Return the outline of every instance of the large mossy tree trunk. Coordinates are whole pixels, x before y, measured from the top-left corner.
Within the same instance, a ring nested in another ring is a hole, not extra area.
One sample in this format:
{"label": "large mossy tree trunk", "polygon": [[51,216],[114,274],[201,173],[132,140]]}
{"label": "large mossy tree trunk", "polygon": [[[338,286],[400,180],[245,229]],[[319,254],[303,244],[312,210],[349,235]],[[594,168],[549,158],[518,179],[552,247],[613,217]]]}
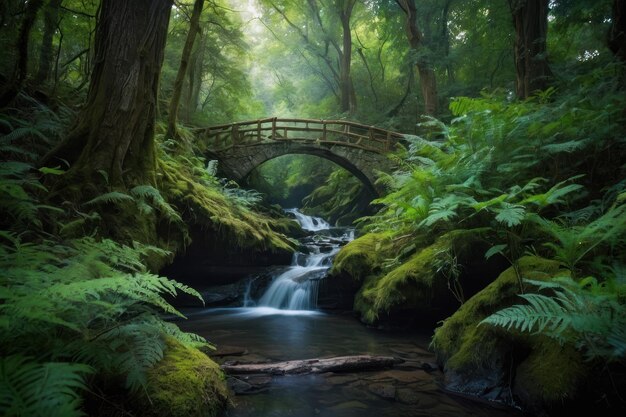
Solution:
{"label": "large mossy tree trunk", "polygon": [[190,21],[190,25],[185,44],[182,52],[180,64],[174,84],[174,87],[169,107],[168,125],[166,137],[171,138],[176,138],[176,125],[185,76],[186,76],[192,50],[195,41],[196,35],[200,30],[199,22],[205,0],[195,0],[193,9]]}
{"label": "large mossy tree trunk", "polygon": [[548,64],[546,43],[548,20],[549,0],[509,0],[515,31],[515,38],[514,53],[516,73],[516,94],[518,98],[523,99],[527,98],[535,91],[545,89],[552,74]]}
{"label": "large mossy tree trunk", "polygon": [[406,15],[406,23],[407,37],[411,48],[417,56],[416,65],[420,80],[420,85],[424,103],[424,114],[433,116],[437,113],[438,105],[436,76],[430,59],[425,51],[424,38],[417,24],[417,12],[414,0],[398,0],[398,3]]}
{"label": "large mossy tree trunk", "polygon": [[154,140],[154,132],[157,104],[157,95],[172,0],[103,0],[95,40],[95,63],[91,78],[87,101],[78,118],[78,122],[64,143],[55,152],[56,156],[67,159],[73,164],[67,176],[71,184],[92,184],[98,190],[103,181],[115,189],[127,189],[134,185],[155,183],[156,162]]}

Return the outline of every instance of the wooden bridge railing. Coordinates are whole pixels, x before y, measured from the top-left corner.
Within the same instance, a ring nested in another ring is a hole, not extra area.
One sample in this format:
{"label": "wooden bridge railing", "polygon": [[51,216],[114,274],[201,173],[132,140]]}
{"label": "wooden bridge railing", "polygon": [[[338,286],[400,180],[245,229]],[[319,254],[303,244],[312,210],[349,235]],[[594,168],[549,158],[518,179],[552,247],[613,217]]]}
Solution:
{"label": "wooden bridge railing", "polygon": [[285,118],[267,118],[251,121],[239,122],[196,129],[196,134],[205,141],[207,147],[214,150],[223,150],[235,146],[247,146],[270,141],[292,141],[309,143],[338,144],[362,149],[379,153],[384,153],[394,149],[396,144],[403,138],[402,134],[384,129],[343,120],[328,120]]}

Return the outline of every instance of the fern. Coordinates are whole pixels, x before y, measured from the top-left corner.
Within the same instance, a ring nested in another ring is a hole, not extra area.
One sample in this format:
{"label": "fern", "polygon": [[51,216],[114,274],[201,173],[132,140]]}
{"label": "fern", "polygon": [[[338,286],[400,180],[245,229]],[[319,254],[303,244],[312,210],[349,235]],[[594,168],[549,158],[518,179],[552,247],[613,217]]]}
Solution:
{"label": "fern", "polygon": [[134,199],[131,195],[124,193],[116,191],[111,191],[113,192],[108,192],[100,195],[82,204],[85,206],[89,206],[101,204],[116,204],[121,202],[130,201],[134,201]]}
{"label": "fern", "polygon": [[92,369],[88,366],[80,364],[50,362],[44,363],[38,363],[29,358],[17,355],[12,355],[0,358],[0,414],[7,416],[39,416],[62,417],[82,416],[80,391],[85,389],[84,379],[83,375],[91,373]]}
{"label": "fern", "polygon": [[606,245],[610,247],[622,246],[626,244],[626,237],[623,232],[626,228],[626,204],[611,209],[601,216],[585,225],[577,225],[569,226],[558,221],[550,221],[537,216],[530,216],[531,220],[537,224],[546,232],[554,238],[556,242],[548,242],[543,244],[554,252],[554,257],[572,271],[576,271],[578,264],[591,252],[600,245]]}
{"label": "fern", "polygon": [[588,358],[602,357],[611,360],[623,358],[626,351],[626,306],[618,302],[614,295],[608,292],[596,293],[588,291],[569,278],[563,277],[551,282],[525,280],[526,283],[536,286],[540,290],[548,289],[552,291],[552,296],[537,293],[520,295],[528,304],[516,305],[499,311],[482,320],[480,324],[487,324],[520,331],[546,335],[556,339],[562,343],[569,342],[584,350]]}
{"label": "fern", "polygon": [[521,205],[510,204],[505,202],[501,202],[501,207],[494,210],[497,214],[495,220],[501,223],[505,224],[509,227],[515,226],[520,224],[525,217],[526,211],[525,207]]}
{"label": "fern", "polygon": [[137,202],[140,209],[143,208],[149,212],[154,206],[168,220],[171,222],[183,223],[182,219],[176,210],[168,203],[165,200],[157,189],[149,185],[142,185],[134,187],[130,190],[130,194],[138,198]]}

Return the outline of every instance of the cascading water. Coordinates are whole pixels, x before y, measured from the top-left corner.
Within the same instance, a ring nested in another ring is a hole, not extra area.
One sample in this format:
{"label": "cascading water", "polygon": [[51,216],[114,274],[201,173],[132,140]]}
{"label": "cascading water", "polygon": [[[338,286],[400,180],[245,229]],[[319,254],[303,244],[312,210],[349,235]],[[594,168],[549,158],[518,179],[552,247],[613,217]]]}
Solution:
{"label": "cascading water", "polygon": [[328,230],[331,226],[323,219],[319,217],[309,216],[301,213],[298,209],[294,208],[292,209],[285,209],[285,212],[293,214],[300,225],[304,230],[311,231],[315,231]]}
{"label": "cascading water", "polygon": [[338,237],[332,237],[331,226],[321,218],[304,215],[296,209],[289,209],[285,211],[293,214],[303,229],[315,232],[320,232],[302,240],[308,253],[298,252],[294,254],[291,265],[288,269],[274,277],[270,286],[259,300],[256,306],[290,310],[311,310],[316,308],[319,281],[325,277],[333,258],[339,250],[341,246],[354,238],[354,230],[349,230]]}

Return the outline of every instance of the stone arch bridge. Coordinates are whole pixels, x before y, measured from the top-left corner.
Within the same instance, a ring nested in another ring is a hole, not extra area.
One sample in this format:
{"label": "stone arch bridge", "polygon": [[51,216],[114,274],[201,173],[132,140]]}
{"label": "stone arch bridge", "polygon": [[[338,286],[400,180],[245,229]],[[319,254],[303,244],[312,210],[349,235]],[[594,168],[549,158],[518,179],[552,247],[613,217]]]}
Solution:
{"label": "stone arch bridge", "polygon": [[225,176],[238,181],[245,179],[254,168],[271,159],[288,154],[309,154],[327,159],[344,168],[360,179],[373,195],[381,195],[383,190],[375,184],[375,171],[391,172],[395,166],[385,153],[395,150],[404,137],[402,134],[374,127],[343,120],[327,120],[284,118],[268,118],[257,120],[233,123],[198,129],[194,131],[204,147],[207,158],[219,160],[219,169]]}

